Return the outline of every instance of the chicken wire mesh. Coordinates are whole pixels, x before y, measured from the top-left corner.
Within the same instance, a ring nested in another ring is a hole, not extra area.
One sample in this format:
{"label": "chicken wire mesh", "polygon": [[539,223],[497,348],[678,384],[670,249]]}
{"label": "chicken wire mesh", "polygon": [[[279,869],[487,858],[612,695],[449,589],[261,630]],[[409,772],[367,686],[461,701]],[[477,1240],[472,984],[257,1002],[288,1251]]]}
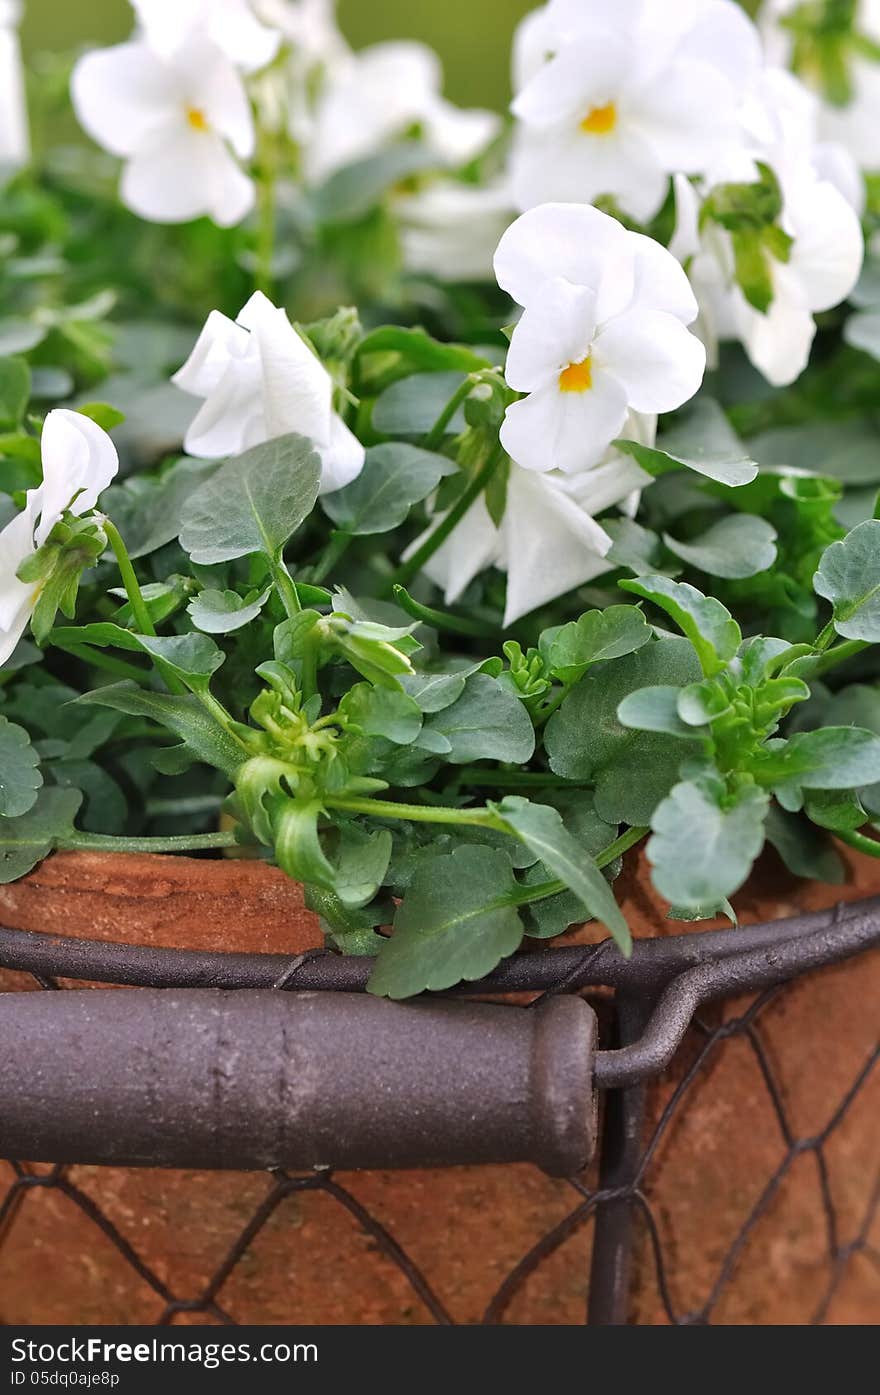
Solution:
{"label": "chicken wire mesh", "polygon": [[[5,1321],[211,1322],[569,1323],[868,1322],[880,1320],[880,1165],[877,952],[849,959],[838,944],[835,967],[789,977],[745,998],[735,973],[729,990],[695,1012],[671,1068],[646,1080],[638,1068],[624,1087],[603,1092],[601,1154],[586,1175],[555,1181],[524,1165],[416,1174],[269,1173],[223,1175],[222,1225],[204,1203],[217,1174],[148,1172],[8,1162],[0,1212],[0,1317]],[[604,1045],[620,1048],[646,1042],[664,997],[656,974],[630,975],[613,1000],[580,980],[600,980],[595,947],[559,964],[557,981],[543,990],[590,994],[602,1017]],[[815,1025],[850,1004],[846,1040],[831,1041]],[[31,973],[30,987],[63,992],[58,976]],[[785,959],[782,940],[765,954],[770,963]],[[857,944],[880,943],[880,925]],[[299,962],[284,979],[293,987]]]}

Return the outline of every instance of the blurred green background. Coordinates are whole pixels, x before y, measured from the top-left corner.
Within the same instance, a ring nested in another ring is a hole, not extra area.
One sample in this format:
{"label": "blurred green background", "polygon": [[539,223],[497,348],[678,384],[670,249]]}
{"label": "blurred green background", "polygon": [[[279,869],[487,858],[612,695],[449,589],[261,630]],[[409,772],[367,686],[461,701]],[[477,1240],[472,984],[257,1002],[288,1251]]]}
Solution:
{"label": "blurred green background", "polygon": [[[339,0],[339,15],[342,28],[356,47],[387,38],[414,37],[430,43],[441,55],[447,74],[446,92],[453,100],[468,105],[504,107],[509,99],[509,57],[513,30],[520,17],[533,7],[538,0],[387,0]],[[125,0],[25,0],[24,42],[30,52],[40,49],[59,50],[90,42],[109,43],[126,37],[132,28],[131,9]]]}

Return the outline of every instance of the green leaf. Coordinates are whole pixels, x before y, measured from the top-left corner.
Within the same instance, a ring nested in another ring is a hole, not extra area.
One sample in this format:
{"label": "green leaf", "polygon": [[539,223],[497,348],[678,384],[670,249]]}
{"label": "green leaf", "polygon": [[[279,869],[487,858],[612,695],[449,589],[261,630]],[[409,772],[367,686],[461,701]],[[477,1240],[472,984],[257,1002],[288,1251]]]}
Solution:
{"label": "green leaf", "polygon": [[396,744],[409,745],[417,738],[422,726],[422,713],[414,699],[401,690],[387,687],[376,688],[366,683],[358,683],[348,691],[339,704],[339,712],[344,719],[367,736],[381,737]]}
{"label": "green leaf", "polygon": [[125,413],[105,402],[94,401],[78,405],[77,411],[91,419],[104,430],[108,432],[126,421]]}
{"label": "green leaf", "polygon": [[522,940],[522,925],[515,907],[507,902],[517,891],[509,858],[504,853],[485,846],[473,845],[458,848],[448,855],[430,858],[419,865],[395,917],[393,936],[382,946],[367,988],[371,993],[396,999],[408,998],[426,990],[444,991],[462,980],[474,982],[493,970],[502,959],[515,951]]}
{"label": "green leaf", "polygon": [[39,757],[32,745],[27,731],[0,714],[0,817],[18,817],[26,813],[36,803],[37,793],[44,782],[39,769]]}
{"label": "green leaf", "polygon": [[15,431],[22,425],[31,392],[31,371],[27,362],[22,358],[11,357],[0,359],[0,431]]}
{"label": "green leaf", "polygon": [[635,579],[620,581],[621,587],[651,601],[669,615],[691,642],[698,656],[705,675],[710,677],[719,672],[736,653],[742,641],[741,631],[727,609],[715,598],[705,596],[695,588],[685,583],[678,583],[658,574]]}
{"label": "green leaf", "polygon": [[[845,866],[826,835],[821,833],[805,819],[785,811],[776,805],[772,805],[769,811],[766,826],[766,840],[775,848],[787,868],[796,876],[832,884],[842,884],[846,878]],[[859,828],[866,820],[863,812]]]}
{"label": "green leaf", "polygon": [[636,730],[665,733],[678,738],[693,741],[695,734],[693,727],[681,719],[678,706],[680,694],[690,690],[666,685],[659,685],[641,689],[628,695],[619,705],[617,713],[618,719],[622,725]]}
{"label": "green leaf", "polygon": [[80,790],[46,787],[39,792],[36,802],[27,812],[16,818],[0,821],[0,884],[12,883],[23,876],[47,856],[59,843],[72,837],[74,830],[73,823],[82,801]]}
{"label": "green leaf", "polygon": [[868,354],[875,359],[880,359],[880,311],[873,309],[856,313],[850,316],[844,327],[843,336],[846,343]]}
{"label": "green leaf", "polygon": [[395,354],[406,367],[423,373],[456,372],[463,374],[479,371],[491,366],[491,360],[467,346],[451,343],[443,343],[433,338],[420,328],[406,328],[390,325],[378,328],[367,335],[362,341],[358,350],[359,358],[374,354]]}
{"label": "green leaf", "polygon": [[418,673],[403,676],[400,680],[402,688],[417,704],[420,710],[426,714],[433,714],[444,710],[457,701],[464,691],[467,674],[465,673],[444,673],[430,674]]}
{"label": "green leaf", "polygon": [[603,519],[602,528],[613,538],[613,545],[607,556],[607,561],[617,567],[625,568],[639,575],[655,572],[660,564],[660,540],[657,534],[624,517]]}
{"label": "green leaf", "polygon": [[382,444],[369,448],[362,473],[347,486],[324,497],[321,506],[340,530],[356,536],[384,533],[397,527],[405,521],[412,506],[426,498],[437,486],[441,478],[455,472],[455,466],[445,457],[402,442]]}
{"label": "green leaf", "polygon": [[225,662],[225,654],[207,635],[192,633],[159,637],[140,635],[109,622],[100,622],[81,626],[57,627],[52,633],[59,644],[90,644],[99,647],[114,647],[133,652],[142,652],[154,659],[159,659],[186,682],[208,678]]}
{"label": "green leaf", "polygon": [[206,589],[191,600],[187,608],[193,623],[198,629],[211,634],[231,633],[249,624],[258,617],[272,590],[267,590],[250,601],[243,598],[236,592],[228,590],[224,591]]}
{"label": "green leaf", "polygon": [[706,726],[728,713],[731,709],[732,703],[722,683],[711,680],[705,680],[681,690],[677,695],[677,712],[682,721],[690,728]]}
{"label": "green leaf", "polygon": [[448,761],[453,764],[467,764],[481,759],[523,764],[532,758],[535,747],[535,735],[531,719],[521,701],[506,690],[494,679],[478,672],[467,679],[463,693],[452,705],[431,716],[425,729],[440,733],[448,739],[452,748]]}
{"label": "green leaf", "polygon": [[275,856],[279,866],[291,877],[304,883],[335,890],[334,870],[324,854],[318,831],[318,821],[323,811],[320,801],[300,802],[281,796],[272,815]]}
{"label": "green leaf", "polygon": [[321,476],[321,460],[310,442],[300,435],[291,434],[271,440],[227,461],[219,470],[187,499],[182,508],[181,544],[196,564],[211,565],[258,552],[274,559],[312,510],[318,495]]}
{"label": "green leaf", "polygon": [[438,159],[427,146],[413,141],[393,145],[361,160],[351,163],[336,171],[314,194],[315,215],[319,223],[349,223],[358,221],[371,212],[390,188],[401,181],[421,172],[438,168]]}
{"label": "green leaf", "polygon": [[860,524],[841,541],[833,543],[824,553],[813,583],[817,593],[832,603],[835,630],[845,638],[873,642],[880,640],[880,520],[870,519]]}
{"label": "green leaf", "polygon": [[392,834],[386,828],[369,832],[354,824],[342,826],[339,833],[339,843],[335,860],[335,893],[346,910],[360,909],[372,901],[383,882],[389,866],[393,843]]}
{"label": "green leaf", "polygon": [[595,610],[586,613],[575,622],[570,623],[542,637],[541,650],[547,668],[565,683],[574,683],[593,664],[620,658],[639,649],[650,641],[653,634],[640,609],[633,606],[612,606],[603,611]]}
{"label": "green leaf", "polygon": [[877,449],[877,432],[873,423],[842,421],[826,421],[811,419],[809,423],[772,429],[749,440],[750,449],[762,466],[777,469],[786,468],[807,471],[812,475],[834,479],[850,486],[880,484],[880,453]]}
{"label": "green leaf", "polygon": [[660,447],[651,448],[634,441],[619,440],[614,444],[624,453],[632,456],[648,472],[656,475],[684,467],[724,485],[736,487],[750,483],[757,476],[759,468],[735,433],[721,407],[714,400],[701,396],[686,417],[663,437]]}
{"label": "green leaf", "polygon": [[769,809],[769,796],[754,786],[745,786],[734,797],[727,796],[722,780],[706,775],[698,780],[679,783],[656,810],[651,824],[654,832],[647,849],[656,888],[672,905],[692,909],[717,904],[737,891],[744,884],[765,841],[764,823]]}
{"label": "green leaf", "polygon": [[[420,372],[392,383],[375,401],[372,416],[372,424],[376,431],[384,435],[421,437],[429,432],[455,393],[465,383],[466,373],[454,372]],[[466,421],[462,405],[449,422],[448,431],[450,435],[465,431]]]}
{"label": "green leaf", "polygon": [[102,496],[102,507],[118,528],[131,558],[135,559],[148,555],[176,539],[179,534],[184,504],[195,491],[218,470],[218,462],[184,457],[175,462],[159,476],[134,475],[121,483],[112,485]]}
{"label": "green leaf", "polygon": [[880,781],[880,737],[869,731],[854,727],[827,727],[814,731],[797,733],[786,742],[777,743],[776,749],[768,749],[761,761],[753,766],[753,773],[762,785],[775,789],[785,786],[820,790],[855,789]]}
{"label": "green leaf", "polygon": [[725,579],[743,579],[759,574],[772,566],[777,557],[776,530],[764,519],[745,514],[735,514],[721,520],[708,529],[700,538],[688,543],[681,542],[664,533],[664,544],[679,558],[708,575]]}
{"label": "green leaf", "polygon": [[563,881],[582,903],[588,917],[601,921],[608,929],[624,953],[630,954],[632,943],[629,928],[606,879],[584,848],[580,846],[566,829],[562,817],[556,809],[516,797],[508,797],[496,808],[511,829],[557,878]]}
{"label": "green leaf", "polygon": [[248,755],[235,739],[227,733],[194,696],[178,696],[144,690],[133,683],[119,683],[100,688],[79,698],[78,702],[107,707],[127,714],[149,718],[179,736],[195,759],[216,768],[232,779]]}
{"label": "green leaf", "polygon": [[618,719],[618,707],[631,692],[658,685],[682,687],[700,678],[700,670],[692,647],[682,638],[666,638],[650,644],[600,670],[591,671],[579,682],[546,727],[545,744],[552,771],[569,780],[595,782],[596,812],[610,824],[647,825],[656,806],[677,780],[682,761],[701,752],[702,744],[697,738],[690,747],[668,734],[635,731],[624,726]]}

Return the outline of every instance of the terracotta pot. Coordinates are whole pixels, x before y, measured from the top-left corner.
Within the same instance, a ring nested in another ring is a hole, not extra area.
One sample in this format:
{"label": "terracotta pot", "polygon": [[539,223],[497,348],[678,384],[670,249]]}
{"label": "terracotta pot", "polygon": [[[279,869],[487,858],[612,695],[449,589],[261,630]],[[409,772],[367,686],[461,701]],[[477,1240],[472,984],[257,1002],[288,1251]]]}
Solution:
{"label": "terracotta pot", "polygon": [[[460,1323],[478,1321],[515,1265],[532,1255],[493,1313],[520,1325],[581,1323],[589,1284],[592,1231],[579,1190],[524,1166],[464,1168],[441,1172],[367,1173],[278,1181],[261,1174],[223,1174],[72,1167],[65,1172],[0,1164],[10,1189],[0,1231],[0,1319],[8,1323],[116,1323],[205,1321],[420,1324],[446,1314]],[[880,953],[791,984],[739,1029],[735,1023],[749,1005],[735,1002],[709,1011],[704,1032],[727,1026],[720,1041],[693,1032],[670,1073],[649,1091],[647,1133],[659,1129],[640,1189],[653,1216],[657,1247],[639,1220],[631,1319],[644,1324],[692,1316],[730,1323],[804,1323],[818,1314],[833,1322],[880,1322],[880,1216],[871,1214],[880,1166],[880,1073],[867,1073],[880,1015]],[[300,888],[263,864],[59,853],[14,886],[0,888],[0,925],[160,946],[295,954],[320,943],[317,921],[304,907]],[[742,923],[753,923],[880,893],[880,864],[846,852],[849,880],[842,889],[795,882],[770,858],[736,901]],[[634,856],[622,881],[625,909],[637,936],[677,933]],[[5,990],[37,988],[32,978],[7,972],[0,979]],[[658,1283],[655,1249],[663,1254],[663,1283]],[[861,1072],[864,1082],[836,1117]]]}

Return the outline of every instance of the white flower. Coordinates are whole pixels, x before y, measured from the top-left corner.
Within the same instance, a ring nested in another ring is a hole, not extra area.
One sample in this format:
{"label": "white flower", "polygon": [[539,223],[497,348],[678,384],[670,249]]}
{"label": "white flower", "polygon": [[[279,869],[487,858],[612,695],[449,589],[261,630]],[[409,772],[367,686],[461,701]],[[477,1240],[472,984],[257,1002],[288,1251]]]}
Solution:
{"label": "white flower", "polygon": [[194,37],[165,61],[139,40],[88,53],[75,66],[72,79],[72,97],[77,116],[86,130],[100,145],[125,160],[120,195],[128,207],[141,216],[155,222],[184,222],[207,214],[221,227],[239,223],[254,205],[254,186],[237,161],[250,159],[254,150],[254,127],[251,109],[240,75],[221,51],[200,37]]}
{"label": "white flower", "polygon": [[395,196],[394,207],[401,234],[404,262],[409,271],[422,275],[431,275],[449,283],[491,280],[494,253],[500,238],[514,216],[512,200],[507,183],[500,180],[481,186],[448,179],[437,179],[417,192]]}
{"label": "white flower", "polygon": [[39,597],[41,584],[20,582],[16,574],[18,570],[48,538],[55,525],[66,511],[80,517],[95,508],[98,497],[118,472],[118,459],[115,447],[107,434],[88,417],[67,409],[56,409],[46,416],[41,439],[43,483],[27,493],[25,507],[0,533],[0,666],[10,657],[25,629]]}
{"label": "white flower", "polygon": [[517,205],[524,209],[553,200],[591,202],[603,195],[615,197],[625,212],[644,222],[656,214],[664,202],[672,173],[700,173],[720,150],[739,141],[738,112],[742,94],[761,64],[758,33],[734,0],[675,0],[674,5],[638,0],[554,0],[526,22],[515,49],[515,81],[519,89],[511,109],[520,123],[511,167]]}
{"label": "white flower", "polygon": [[330,64],[350,55],[350,50],[337,25],[335,15],[335,0],[255,0],[255,8],[260,20],[277,30],[292,47],[312,62]]}
{"label": "white flower", "polygon": [[442,97],[442,70],[437,56],[425,45],[406,41],[376,44],[352,56],[332,73],[317,107],[313,137],[306,159],[311,182],[323,181],[340,168],[377,153],[417,125],[426,145],[439,162],[456,168],[470,161],[488,145],[500,128],[500,117],[488,111],[459,109]]}
{"label": "white flower", "polygon": [[700,387],[705,367],[705,347],[685,327],[697,317],[697,304],[685,274],[670,253],[653,240],[625,230],[618,222],[588,205],[550,204],[523,214],[503,236],[495,257],[497,281],[525,310],[512,335],[506,370],[509,386],[529,395],[509,407],[501,432],[502,443],[512,459],[527,470],[576,472],[596,465],[621,431],[630,411],[653,414],[671,411],[689,400]]}
{"label": "white flower", "polygon": [[310,146],[313,137],[315,106],[329,73],[350,60],[351,50],[336,24],[334,0],[256,0],[256,12],[263,21],[281,32],[287,47],[285,62],[274,64],[258,77],[252,90],[263,123],[270,131],[286,131],[299,146]]}
{"label": "white flower", "polygon": [[751,360],[772,386],[784,386],[794,382],[807,365],[816,330],[814,315],[845,301],[858,280],[864,256],[863,236],[857,214],[839,189],[816,173],[811,164],[800,161],[776,171],[783,197],[783,211],[779,226],[793,239],[788,262],[767,255],[774,297],[766,314],[749,303],[737,281],[731,235],[713,223],[699,230],[700,195],[684,177],[676,179],[677,229],[670,249],[686,263],[701,308],[697,327],[714,362],[719,341],[739,339]]}
{"label": "white flower", "polygon": [[365,449],[333,409],[333,379],[290,322],[284,310],[277,308],[259,291],[252,296],[234,322],[220,312],[212,311],[187,362],[174,376],[173,381],[186,392],[205,400],[186,434],[185,447],[190,454],[213,459],[234,455],[274,438],[294,431],[312,440],[321,458],[323,469],[321,492],[326,494],[345,486],[360,474],[365,458]]}
{"label": "white flower", "polygon": [[30,146],[21,54],[17,28],[21,13],[20,0],[0,0],[0,171],[14,170],[27,163],[30,157]]}
{"label": "white flower", "polygon": [[171,61],[194,41],[205,40],[224,53],[227,59],[246,72],[256,71],[267,65],[277,54],[281,41],[280,30],[262,24],[249,0],[131,0],[144,38],[155,54],[165,61]]}
{"label": "white flower", "polygon": [[[529,612],[614,567],[606,559],[614,541],[593,516],[623,502],[652,481],[631,459],[611,452],[600,466],[575,477],[559,474],[536,474],[510,463],[505,512],[499,528],[493,521],[481,495],[454,531],[425,565],[425,573],[443,590],[447,604],[454,604],[477,574],[493,565],[507,573],[507,593],[504,623],[506,628]],[[438,519],[430,531],[409,548],[409,556],[442,520]],[[639,435],[639,425],[632,424],[632,435]]]}

